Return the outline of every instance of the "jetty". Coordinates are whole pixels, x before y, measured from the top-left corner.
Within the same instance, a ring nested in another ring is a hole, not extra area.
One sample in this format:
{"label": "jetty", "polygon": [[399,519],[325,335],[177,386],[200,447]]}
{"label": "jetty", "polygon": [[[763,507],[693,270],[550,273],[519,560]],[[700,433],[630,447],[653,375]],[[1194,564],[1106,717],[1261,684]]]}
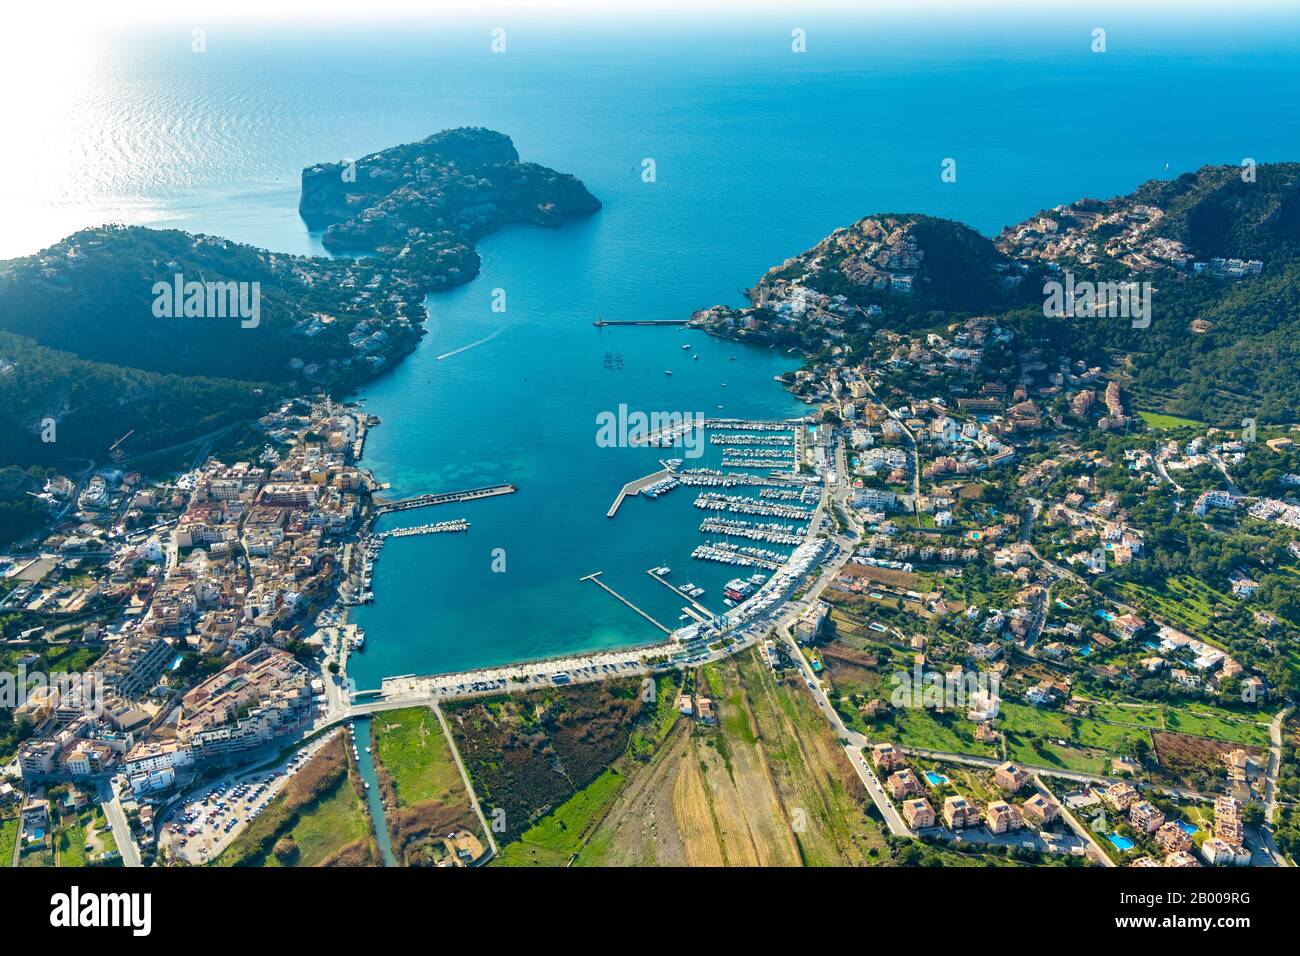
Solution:
{"label": "jetty", "polygon": [[672,475],[672,469],[665,467],[658,471],[629,483],[625,484],[618,494],[607,514],[607,518],[614,518],[626,496],[639,494],[642,490],[660,482]]}
{"label": "jetty", "polygon": [[593,326],[600,328],[608,326],[678,326],[687,324],[688,319],[650,320],[606,320],[599,318],[593,322]]}
{"label": "jetty", "polygon": [[422,495],[390,502],[376,502],[375,514],[383,514],[457,502],[462,502],[515,493],[518,489],[514,484],[500,484],[459,491]]}
{"label": "jetty", "polygon": [[698,617],[702,613],[706,619],[713,617],[713,612],[706,606],[688,595],[656,573],[654,569],[645,571],[649,576],[671,590],[679,597],[687,601],[690,606],[682,608],[694,617]]}
{"label": "jetty", "polygon": [[604,571],[599,571],[578,579],[583,582],[589,580],[596,584],[658,628],[666,634],[672,634],[672,631],[636,605],[600,580],[599,577]]}

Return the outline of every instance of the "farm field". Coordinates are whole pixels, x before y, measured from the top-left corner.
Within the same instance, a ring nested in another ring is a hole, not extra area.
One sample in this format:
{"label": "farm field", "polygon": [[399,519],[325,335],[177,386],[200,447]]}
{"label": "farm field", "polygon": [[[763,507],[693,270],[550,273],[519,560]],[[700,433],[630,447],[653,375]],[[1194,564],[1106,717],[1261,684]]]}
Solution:
{"label": "farm field", "polygon": [[606,816],[576,858],[579,865],[767,865],[772,866],[884,864],[892,860],[879,826],[869,815],[861,784],[822,715],[796,684],[780,681],[751,653],[709,665],[697,672],[698,692],[709,695],[721,711],[719,724],[711,726],[681,718],[653,757],[623,785]]}
{"label": "farm field", "polygon": [[1115,588],[1123,599],[1139,606],[1195,636],[1217,646],[1216,641],[1205,630],[1213,622],[1217,607],[1227,612],[1239,603],[1236,599],[1192,578],[1184,576],[1167,579],[1160,589],[1131,582],[1123,582]]}

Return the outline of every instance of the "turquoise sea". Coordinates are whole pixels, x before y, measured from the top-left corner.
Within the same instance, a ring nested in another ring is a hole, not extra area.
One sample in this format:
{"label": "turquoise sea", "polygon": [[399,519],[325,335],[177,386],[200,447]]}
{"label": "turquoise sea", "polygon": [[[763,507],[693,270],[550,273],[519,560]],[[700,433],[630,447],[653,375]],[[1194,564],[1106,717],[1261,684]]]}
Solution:
{"label": "turquoise sea", "polygon": [[[469,534],[391,540],[376,568],[376,603],[356,613],[369,641],[350,669],[363,687],[391,674],[442,671],[655,639],[654,628],[581,577],[592,572],[671,626],[682,604],[643,571],[665,563],[678,583],[693,578],[715,603],[731,569],[690,561],[700,516],[686,487],[657,500],[630,499],[614,521],[604,515],[621,484],[656,469],[661,450],[596,447],[596,415],[619,408],[749,416],[797,415],[800,407],[771,379],[796,365],[795,357],[736,346],[677,329],[593,328],[592,319],[683,318],[700,306],[731,301],[769,267],[867,212],[916,210],[960,219],[990,234],[1043,208],[1084,196],[1106,196],[1210,163],[1300,159],[1298,18],[1257,21],[1248,17],[1160,26],[1138,21],[1109,23],[1107,53],[1090,52],[1091,20],[1064,14],[1030,20],[942,17],[807,23],[808,53],[790,52],[790,23],[637,25],[610,20],[510,27],[508,53],[491,54],[484,26],[209,27],[207,53],[191,54],[188,26],[89,46],[64,65],[43,107],[4,117],[15,144],[0,168],[0,207],[18,211],[0,224],[0,256],[26,254],[80,226],[116,219],[213,233],[291,253],[320,251],[296,215],[299,170],[315,161],[348,158],[457,125],[485,125],[511,134],[522,156],[580,176],[606,208],[556,231],[514,227],[482,241],[483,274],[471,284],[430,300],[429,332],[417,352],[359,396],[383,422],[367,445],[367,462],[397,495],[514,481],[518,495],[387,518],[406,524],[465,516]],[[957,160],[957,183],[940,182],[940,163]],[[490,310],[494,288],[506,290],[507,313]],[[656,182],[641,181],[645,158],[655,160]],[[492,571],[495,549],[504,549],[506,572]],[[606,352],[621,356],[623,368],[605,368]]]}

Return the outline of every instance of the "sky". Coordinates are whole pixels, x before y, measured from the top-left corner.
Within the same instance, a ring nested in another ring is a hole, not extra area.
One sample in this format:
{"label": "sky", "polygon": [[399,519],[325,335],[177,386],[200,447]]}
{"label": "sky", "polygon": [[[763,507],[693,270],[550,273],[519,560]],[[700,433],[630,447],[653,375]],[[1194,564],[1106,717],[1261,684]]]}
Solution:
{"label": "sky", "polygon": [[[779,18],[796,20],[829,15],[890,19],[928,14],[997,15],[1020,12],[1077,12],[1103,16],[1110,13],[1190,14],[1224,12],[1222,0],[910,0],[902,5],[895,0],[635,0],[125,0],[119,3],[105,3],[101,0],[56,0],[46,3],[7,4],[3,16],[7,32],[32,27],[74,30],[81,26],[109,23],[185,21],[201,18],[221,20],[455,19],[480,20],[499,17],[530,19],[689,18]],[[1233,17],[1295,9],[1295,0],[1233,0],[1227,13]]]}

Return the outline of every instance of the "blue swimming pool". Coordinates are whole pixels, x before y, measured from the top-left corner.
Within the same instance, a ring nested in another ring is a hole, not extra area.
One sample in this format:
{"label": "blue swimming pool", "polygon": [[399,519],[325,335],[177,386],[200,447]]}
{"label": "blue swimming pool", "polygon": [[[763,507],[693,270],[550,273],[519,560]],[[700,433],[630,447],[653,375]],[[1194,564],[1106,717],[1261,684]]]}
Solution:
{"label": "blue swimming pool", "polygon": [[947,784],[950,780],[945,776],[932,771],[927,771],[925,774],[927,781],[933,786],[939,786]]}
{"label": "blue swimming pool", "polygon": [[1127,851],[1133,849],[1134,843],[1129,839],[1118,834],[1111,834],[1106,837],[1116,848],[1122,851]]}
{"label": "blue swimming pool", "polygon": [[1177,821],[1178,825],[1183,831],[1189,835],[1193,835],[1198,832],[1198,827],[1195,825],[1187,821]]}

